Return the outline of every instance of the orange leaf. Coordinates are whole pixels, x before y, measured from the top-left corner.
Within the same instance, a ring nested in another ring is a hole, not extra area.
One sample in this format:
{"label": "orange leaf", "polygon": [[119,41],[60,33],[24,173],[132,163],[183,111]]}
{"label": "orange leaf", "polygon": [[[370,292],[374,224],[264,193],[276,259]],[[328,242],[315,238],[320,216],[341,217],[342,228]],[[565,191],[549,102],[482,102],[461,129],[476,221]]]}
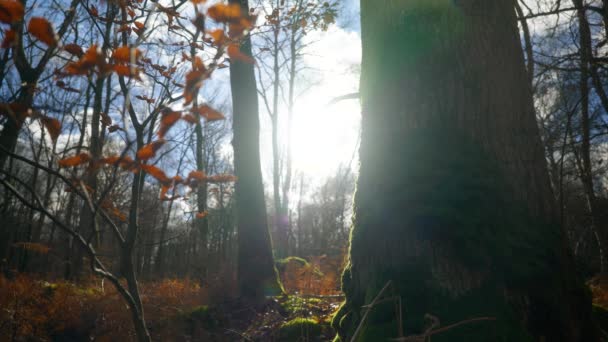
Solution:
{"label": "orange leaf", "polygon": [[208,212],[206,211],[202,211],[204,212],[200,212],[196,213],[196,217],[197,219],[201,219],[205,218],[208,214]]}
{"label": "orange leaf", "polygon": [[127,63],[133,62],[133,63],[140,59],[141,55],[141,51],[139,49],[135,48],[131,48],[127,46],[123,46],[114,50],[112,57],[113,58],[117,61]]}
{"label": "orange leaf", "polygon": [[81,57],[84,53],[82,47],[77,44],[71,43],[72,44],[67,44],[63,46],[63,49],[69,53],[78,57]]}
{"label": "orange leaf", "polygon": [[15,23],[19,21],[23,18],[24,12],[24,8],[21,2],[14,0],[0,0],[0,22],[7,24],[11,24]]}
{"label": "orange leaf", "polygon": [[145,25],[142,23],[138,21],[135,21],[134,24],[137,28],[137,29],[142,30],[144,29]]}
{"label": "orange leaf", "polygon": [[239,60],[246,63],[253,64],[255,63],[255,61],[252,57],[241,52],[240,49],[239,45],[237,43],[233,43],[228,46],[227,51],[228,56],[233,60]]}
{"label": "orange leaf", "polygon": [[161,199],[165,199],[167,197],[166,195],[171,186],[168,185],[163,185],[161,186],[160,197]]}
{"label": "orange leaf", "polygon": [[122,169],[130,171],[134,171],[136,169],[136,165],[134,161],[128,156],[122,156],[124,157],[116,156],[108,156],[110,157],[103,158],[99,160],[100,165],[101,164],[112,165],[116,165],[121,167]]}
{"label": "orange leaf", "polygon": [[3,48],[10,48],[15,42],[16,35],[14,30],[12,29],[7,29],[9,30],[5,31],[5,36],[2,42],[0,47]]}
{"label": "orange leaf", "polygon": [[161,148],[164,145],[165,141],[161,139],[161,140],[156,141],[142,147],[137,153],[137,158],[141,160],[147,160],[155,156],[157,150]]}
{"label": "orange leaf", "polygon": [[155,166],[151,165],[144,164],[140,166],[144,171],[159,181],[160,183],[165,184],[170,184],[171,180],[171,179],[167,177],[165,173],[159,168]]}
{"label": "orange leaf", "polygon": [[224,42],[226,37],[223,29],[217,29],[206,33],[213,39],[214,43],[219,46],[220,45]]}
{"label": "orange leaf", "polygon": [[53,29],[51,24],[44,18],[38,17],[32,17],[28,25],[28,32],[42,42],[51,47],[54,47],[57,43],[56,37]]}
{"label": "orange leaf", "polygon": [[202,105],[200,106],[192,109],[192,112],[199,115],[203,117],[208,121],[210,122],[212,121],[216,121],[225,119],[224,115],[222,114],[218,111],[212,108],[207,105]]}
{"label": "orange leaf", "polygon": [[162,114],[160,126],[158,133],[159,138],[163,138],[165,135],[174,124],[180,119],[181,115],[181,113],[173,111],[169,108],[165,108],[162,112]]}
{"label": "orange leaf", "polygon": [[188,180],[193,179],[201,181],[205,180],[206,176],[204,172],[199,170],[194,170],[190,172],[188,176]]}
{"label": "orange leaf", "polygon": [[190,114],[187,114],[182,117],[183,120],[191,124],[195,124],[199,121],[198,120],[194,115]]}
{"label": "orange leaf", "polygon": [[95,44],[93,44],[88,48],[86,52],[79,61],[68,64],[66,68],[66,73],[70,75],[85,75],[89,74],[92,69],[96,66],[101,70],[105,68],[105,58],[100,52]]}
{"label": "orange leaf", "polygon": [[209,17],[213,18],[217,22],[223,23],[237,21],[241,18],[241,9],[239,5],[235,4],[226,5],[221,3],[210,7],[207,12]]}
{"label": "orange leaf", "polygon": [[139,76],[139,68],[126,65],[118,64],[119,65],[114,65],[113,64],[112,69],[117,75],[127,77],[132,77],[137,80],[142,80]]}
{"label": "orange leaf", "polygon": [[42,115],[41,114],[40,119],[42,123],[51,137],[52,140],[55,144],[61,131],[61,124],[59,120]]}
{"label": "orange leaf", "polygon": [[122,159],[118,156],[108,156],[110,157],[103,158],[99,160],[99,163],[102,164],[107,164],[109,165],[116,164]]}
{"label": "orange leaf", "polygon": [[190,0],[192,3],[197,4],[203,4],[207,1],[205,0]]}
{"label": "orange leaf", "polygon": [[86,153],[82,153],[75,156],[65,158],[58,161],[59,166],[62,167],[74,167],[80,165],[89,161],[90,159],[90,155]]}
{"label": "orange leaf", "polygon": [[213,183],[219,183],[234,182],[237,180],[236,176],[228,174],[219,174],[213,176],[207,177],[207,181]]}
{"label": "orange leaf", "polygon": [[207,76],[207,72],[204,70],[194,70],[189,72],[186,76],[186,84],[184,89],[184,93],[185,105],[187,105],[191,103],[197,95],[203,81]]}

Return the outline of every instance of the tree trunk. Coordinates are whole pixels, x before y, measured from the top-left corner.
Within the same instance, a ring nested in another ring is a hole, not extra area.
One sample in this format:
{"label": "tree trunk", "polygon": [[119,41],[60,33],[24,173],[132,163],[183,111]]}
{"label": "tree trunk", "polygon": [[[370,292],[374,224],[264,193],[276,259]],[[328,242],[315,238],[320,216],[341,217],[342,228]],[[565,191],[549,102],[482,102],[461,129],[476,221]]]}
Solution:
{"label": "tree trunk", "polygon": [[[486,317],[491,319],[464,325],[433,335],[432,341],[597,341],[590,317],[590,301],[576,275],[563,233],[558,224],[518,33],[513,1],[460,0],[415,0],[385,1],[361,0],[363,58],[361,84],[362,113],[361,162],[354,207],[355,215],[348,266],[342,276],[346,301],[332,323],[343,341],[350,341],[357,332],[356,341],[376,341],[428,332],[429,315],[438,318],[443,326],[477,317]],[[390,280],[393,300],[385,300],[369,309],[367,320],[361,322],[367,306]]]}
{"label": "tree trunk", "polygon": [[[583,0],[572,0],[573,4],[577,7],[577,15],[579,26],[580,64],[580,79],[581,105],[580,129],[581,143],[580,152],[582,163],[579,169],[580,179],[583,186],[588,208],[591,218],[592,229],[599,238],[600,260],[601,267],[600,272],[604,277],[608,277],[608,235],[606,221],[606,216],[599,204],[595,192],[593,176],[593,171],[591,159],[591,127],[592,121],[590,113],[590,90],[589,81],[591,75],[595,84],[600,83],[596,88],[597,94],[603,94],[603,88],[595,67],[590,67],[593,56],[591,33],[585,10],[583,8]],[[605,96],[600,96],[600,100],[605,98]]]}
{"label": "tree trunk", "polygon": [[[258,103],[253,65],[236,60],[230,64],[230,72],[233,107],[233,141],[235,173],[238,179],[235,188],[238,237],[238,256],[237,267],[238,287],[240,295],[247,299],[257,301],[263,299],[265,295],[275,295],[282,292],[282,288],[278,279],[273,260],[271,243],[268,228],[261,170],[259,146],[259,124]],[[251,56],[251,41],[248,35],[241,44],[241,52]],[[248,0],[230,0],[230,4],[240,4],[243,13],[249,13]]]}

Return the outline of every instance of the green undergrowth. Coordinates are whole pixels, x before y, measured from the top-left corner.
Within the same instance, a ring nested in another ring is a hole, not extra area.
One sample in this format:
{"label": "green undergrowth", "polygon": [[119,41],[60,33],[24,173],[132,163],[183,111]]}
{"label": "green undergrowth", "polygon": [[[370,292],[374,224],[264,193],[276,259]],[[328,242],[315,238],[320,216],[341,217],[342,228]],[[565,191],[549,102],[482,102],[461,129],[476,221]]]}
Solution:
{"label": "green undergrowth", "polygon": [[308,261],[305,259],[300,257],[294,256],[290,256],[285,258],[275,260],[275,265],[278,271],[282,272],[283,271],[284,271],[288,264],[294,262],[292,263],[297,263],[300,267],[304,267],[309,265]]}
{"label": "green undergrowth", "polygon": [[321,323],[311,318],[294,318],[281,326],[277,333],[278,341],[290,342],[305,341],[321,341],[323,337],[323,331],[329,328],[328,324]]}
{"label": "green undergrowth", "polygon": [[285,296],[285,300],[280,302],[280,304],[286,312],[290,315],[295,315],[299,314],[303,312],[310,312],[311,308],[317,306],[322,303],[322,300],[318,298],[305,298],[300,296],[294,295]]}

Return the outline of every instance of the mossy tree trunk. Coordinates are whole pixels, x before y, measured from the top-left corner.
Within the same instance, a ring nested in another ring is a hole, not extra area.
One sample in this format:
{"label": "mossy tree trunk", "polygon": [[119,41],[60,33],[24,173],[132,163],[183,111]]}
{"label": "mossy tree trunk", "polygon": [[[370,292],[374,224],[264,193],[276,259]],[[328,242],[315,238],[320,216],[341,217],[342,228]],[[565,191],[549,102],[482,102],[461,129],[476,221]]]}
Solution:
{"label": "mossy tree trunk", "polygon": [[[332,323],[343,341],[350,341],[362,318],[365,308],[389,280],[394,294],[401,297],[404,336],[422,334],[428,328],[424,316],[429,314],[439,318],[442,326],[477,317],[492,317],[497,319],[467,324],[433,336],[433,341],[597,341],[590,317],[590,300],[575,274],[563,232],[558,225],[521,48],[512,1],[462,0],[361,0],[363,58],[361,84],[362,113],[361,164],[355,199],[355,214],[348,265],[343,276],[343,288],[347,299]],[[373,307],[356,340],[361,341],[379,341],[400,337],[394,300]]]}
{"label": "mossy tree trunk", "polygon": [[[235,193],[238,237],[238,249],[237,274],[239,295],[247,300],[258,302],[268,295],[276,295],[281,293],[282,289],[274,265],[270,236],[268,229],[260,160],[259,141],[259,119],[256,83],[254,72],[254,65],[233,59],[230,66],[230,73],[233,107],[233,141],[235,174],[237,178]],[[245,54],[251,56],[251,41],[249,35],[243,39],[240,49]],[[229,4],[240,4],[243,13],[249,14],[248,0],[230,0]]]}

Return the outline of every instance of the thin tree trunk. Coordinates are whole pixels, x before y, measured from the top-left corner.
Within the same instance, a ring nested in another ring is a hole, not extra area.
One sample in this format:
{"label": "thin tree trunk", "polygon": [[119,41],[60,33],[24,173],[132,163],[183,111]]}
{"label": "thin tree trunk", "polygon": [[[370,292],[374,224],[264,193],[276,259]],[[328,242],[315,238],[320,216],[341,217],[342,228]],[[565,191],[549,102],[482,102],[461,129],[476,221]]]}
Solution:
{"label": "thin tree trunk", "polygon": [[[258,103],[253,65],[238,61],[233,61],[230,66],[230,72],[233,106],[233,140],[235,173],[237,178],[235,193],[238,236],[238,250],[237,273],[239,294],[246,299],[254,301],[262,301],[265,295],[274,295],[283,292],[274,266],[270,236],[268,229],[260,160],[259,141],[259,124]],[[241,52],[251,56],[251,39],[247,35],[241,45]],[[230,4],[240,4],[243,13],[249,13],[248,0],[230,0]]]}
{"label": "thin tree trunk", "polygon": [[[593,169],[591,159],[591,119],[589,109],[590,99],[590,90],[589,83],[592,72],[590,67],[592,56],[591,36],[590,29],[586,14],[584,9],[582,0],[571,0],[577,9],[577,15],[579,26],[580,62],[580,80],[579,84],[581,97],[580,129],[581,141],[580,155],[581,159],[580,178],[583,186],[588,208],[591,216],[591,221],[592,229],[599,237],[601,274],[608,277],[608,233],[603,211],[600,207],[595,193],[593,177]],[[599,94],[603,89],[601,86],[597,88]],[[597,73],[593,79],[598,77]]]}

